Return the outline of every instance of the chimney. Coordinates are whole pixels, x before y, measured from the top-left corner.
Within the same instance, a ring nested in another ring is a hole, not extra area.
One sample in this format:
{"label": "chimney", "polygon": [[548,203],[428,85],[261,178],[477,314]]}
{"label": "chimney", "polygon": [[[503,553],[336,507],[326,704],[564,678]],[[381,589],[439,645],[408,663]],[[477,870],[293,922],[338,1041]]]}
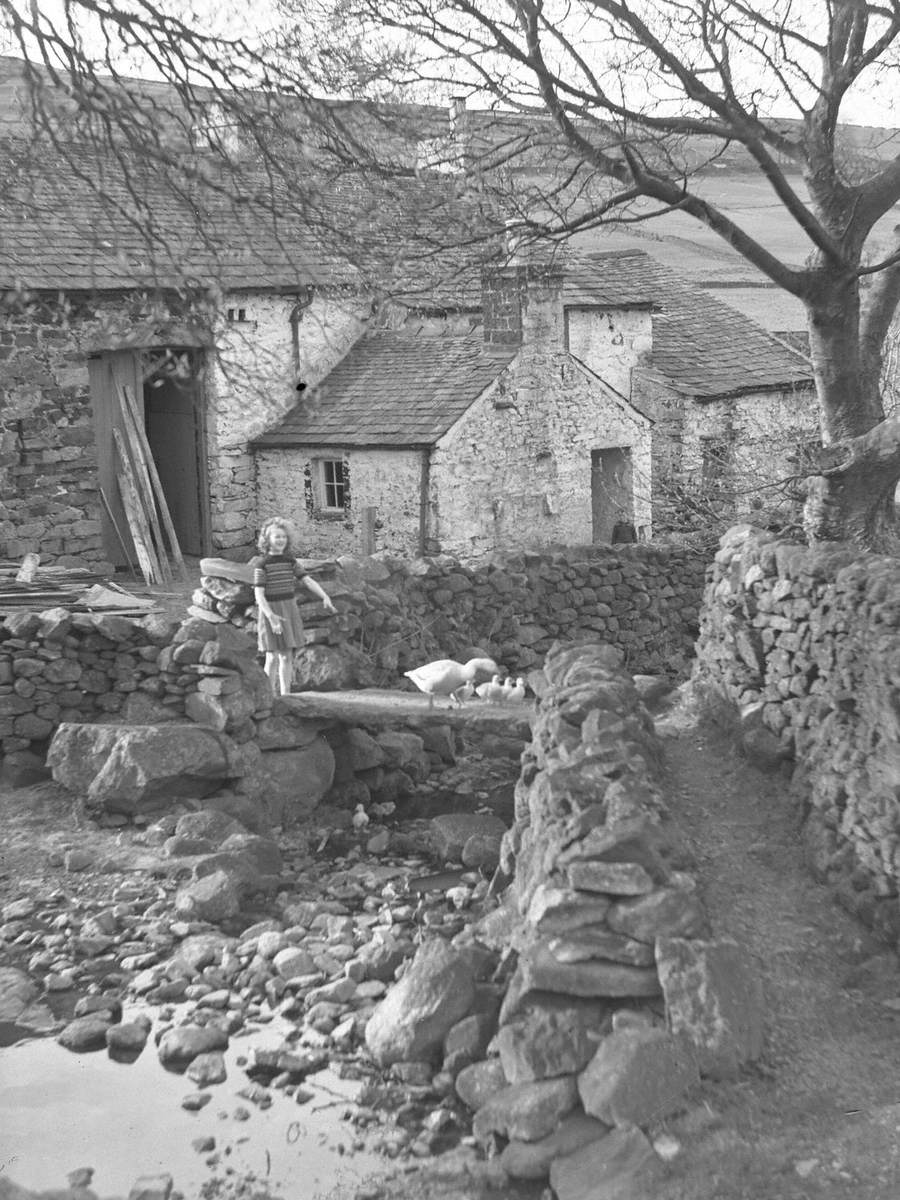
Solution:
{"label": "chimney", "polygon": [[488,345],[505,345],[535,346],[539,344],[544,348],[563,348],[563,319],[561,297],[564,271],[558,263],[529,261],[530,256],[520,241],[513,241],[508,224],[507,231],[508,259],[503,265],[482,267],[482,304],[484,339]]}

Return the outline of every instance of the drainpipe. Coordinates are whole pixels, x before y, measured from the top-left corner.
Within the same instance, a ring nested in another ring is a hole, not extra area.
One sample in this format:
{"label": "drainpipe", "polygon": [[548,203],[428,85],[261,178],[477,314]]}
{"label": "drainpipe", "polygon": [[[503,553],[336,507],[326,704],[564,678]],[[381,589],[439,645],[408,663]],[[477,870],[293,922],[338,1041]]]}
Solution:
{"label": "drainpipe", "polygon": [[300,365],[300,352],[299,327],[305,310],[311,306],[314,298],[314,290],[312,285],[307,285],[304,296],[298,296],[289,316],[289,321],[291,328],[293,366],[295,375],[299,375]]}
{"label": "drainpipe", "polygon": [[429,494],[430,484],[430,448],[423,448],[420,473],[419,535],[418,540],[418,552],[420,557],[425,557],[425,548],[429,532],[428,527]]}

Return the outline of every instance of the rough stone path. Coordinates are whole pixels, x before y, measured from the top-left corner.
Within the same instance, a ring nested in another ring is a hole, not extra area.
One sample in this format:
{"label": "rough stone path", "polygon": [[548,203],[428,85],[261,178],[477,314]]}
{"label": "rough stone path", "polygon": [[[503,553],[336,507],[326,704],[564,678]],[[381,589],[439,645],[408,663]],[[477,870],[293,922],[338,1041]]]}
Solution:
{"label": "rough stone path", "polygon": [[674,814],[696,856],[701,883],[716,935],[732,935],[755,955],[762,971],[767,1003],[767,1042],[763,1061],[733,1085],[709,1087],[703,1104],[667,1126],[684,1146],[664,1194],[666,1200],[886,1200],[900,1195],[900,974],[897,957],[838,906],[827,889],[815,882],[804,864],[799,835],[801,814],[784,775],[763,775],[739,756],[723,733],[698,723],[683,707],[658,724],[665,746],[666,791]]}

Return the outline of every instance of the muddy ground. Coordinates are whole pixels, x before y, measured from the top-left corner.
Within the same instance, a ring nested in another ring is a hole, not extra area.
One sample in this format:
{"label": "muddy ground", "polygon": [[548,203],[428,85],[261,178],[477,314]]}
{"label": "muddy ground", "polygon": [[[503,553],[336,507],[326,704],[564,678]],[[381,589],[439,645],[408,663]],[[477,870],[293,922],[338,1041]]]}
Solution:
{"label": "muddy ground", "polygon": [[[650,1133],[668,1132],[678,1145],[657,1196],[663,1200],[892,1200],[900,1194],[900,977],[896,956],[875,940],[806,871],[798,835],[800,814],[784,775],[761,775],[737,755],[721,731],[701,724],[684,705],[659,723],[665,749],[665,792],[697,860],[699,877],[716,934],[734,936],[752,951],[763,977],[767,1002],[767,1041],[763,1059],[732,1084],[705,1085],[684,1111]],[[122,876],[109,866],[127,850],[128,833],[96,829],[52,786],[0,793],[0,904],[19,896],[25,880],[87,896],[105,894]],[[490,1197],[534,1200],[543,1189],[505,1181],[472,1149],[463,1146],[440,1158],[405,1163],[385,1160],[383,1177],[372,1179],[366,1197],[390,1196],[396,1200],[486,1200]],[[93,865],[77,875],[66,874],[59,863],[65,848],[89,849]],[[232,1179],[219,1185],[216,1196],[259,1196],[259,1189]],[[337,1189],[327,1200],[351,1200]]]}

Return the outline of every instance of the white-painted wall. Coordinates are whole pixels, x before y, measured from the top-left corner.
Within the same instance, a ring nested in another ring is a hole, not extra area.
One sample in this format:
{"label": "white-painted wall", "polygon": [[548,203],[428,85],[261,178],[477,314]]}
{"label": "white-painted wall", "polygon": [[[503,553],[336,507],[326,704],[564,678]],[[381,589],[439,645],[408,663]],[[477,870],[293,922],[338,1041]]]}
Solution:
{"label": "white-painted wall", "polygon": [[[274,514],[286,516],[296,524],[305,555],[329,557],[344,554],[358,554],[364,551],[363,509],[372,505],[376,510],[375,549],[411,558],[420,552],[420,504],[423,451],[400,449],[321,449],[305,447],[293,449],[260,449],[256,454],[257,502],[261,521]],[[343,516],[322,513],[318,508],[315,481],[315,458],[344,459],[349,485],[349,506]]]}
{"label": "white-painted wall", "polygon": [[648,309],[609,309],[566,307],[567,346],[570,352],[625,398],[631,395],[631,370],[650,361],[652,350],[652,315]]}
{"label": "white-painted wall", "polygon": [[[364,330],[369,305],[358,300],[353,303],[316,295],[311,306],[304,310],[299,327],[299,368],[295,362],[290,317],[296,297],[235,293],[224,298],[216,335],[216,352],[210,355],[206,382],[208,455],[211,497],[211,519],[214,547],[224,550],[249,546],[259,524],[253,478],[254,464],[247,444],[283,417],[297,401],[296,384],[300,378],[312,386],[321,380],[345,355]],[[227,321],[228,310],[244,310],[244,321]]]}

